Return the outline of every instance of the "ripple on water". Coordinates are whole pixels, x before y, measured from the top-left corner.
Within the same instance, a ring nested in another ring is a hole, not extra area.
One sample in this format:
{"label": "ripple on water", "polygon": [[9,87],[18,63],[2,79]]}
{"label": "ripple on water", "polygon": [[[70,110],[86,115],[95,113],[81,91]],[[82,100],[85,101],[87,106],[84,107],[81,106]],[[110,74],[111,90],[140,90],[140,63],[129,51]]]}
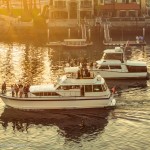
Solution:
{"label": "ripple on water", "polygon": [[[149,149],[150,145],[150,110],[149,112],[150,104],[150,93],[149,84],[150,80],[146,81],[134,80],[115,81],[113,80],[107,82],[110,88],[116,84],[119,92],[116,97],[117,101],[117,106],[113,109],[75,110],[67,111],[69,110],[45,111],[24,111],[6,108],[5,109],[4,104],[0,99],[0,149],[30,149],[34,150],[41,149],[55,149],[76,150],[80,149],[89,150],[93,149],[94,150],[105,149],[109,150],[116,149],[140,149]],[[2,82],[5,78],[7,82],[11,83],[18,79],[22,79],[24,81],[29,81],[34,84],[48,83],[56,80],[57,76],[62,73],[62,70],[57,68],[56,70],[52,69],[55,64],[59,65],[61,59],[62,64],[66,62],[69,58],[78,58],[82,56],[94,61],[98,59],[101,55],[101,51],[93,51],[93,49],[76,51],[59,50],[57,49],[52,50],[46,47],[32,45],[28,44],[0,44],[0,70],[0,82]],[[144,53],[134,48],[131,54],[130,59],[146,60],[150,67],[149,46]]]}

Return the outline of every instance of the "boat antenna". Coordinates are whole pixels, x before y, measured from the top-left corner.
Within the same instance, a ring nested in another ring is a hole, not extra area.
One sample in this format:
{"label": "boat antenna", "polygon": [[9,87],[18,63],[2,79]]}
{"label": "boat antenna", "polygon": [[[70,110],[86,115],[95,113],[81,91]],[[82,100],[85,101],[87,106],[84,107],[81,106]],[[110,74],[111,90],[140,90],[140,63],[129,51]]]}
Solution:
{"label": "boat antenna", "polygon": [[123,47],[124,54],[123,52],[124,57],[123,55],[124,59],[126,59],[125,53],[127,48],[129,45],[129,40],[127,40],[127,41],[124,48]]}
{"label": "boat antenna", "polygon": [[129,45],[129,41],[128,39],[125,45],[124,50],[125,52],[126,49]]}

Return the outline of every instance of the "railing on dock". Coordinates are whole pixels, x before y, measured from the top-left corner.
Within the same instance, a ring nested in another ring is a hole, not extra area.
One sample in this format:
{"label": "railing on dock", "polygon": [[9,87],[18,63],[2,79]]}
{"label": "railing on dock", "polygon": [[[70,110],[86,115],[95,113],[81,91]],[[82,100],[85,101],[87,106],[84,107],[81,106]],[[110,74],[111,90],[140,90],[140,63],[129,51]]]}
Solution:
{"label": "railing on dock", "polygon": [[104,22],[104,38],[105,42],[111,42],[112,40],[110,37],[110,33],[109,29],[110,23],[106,22],[105,24]]}

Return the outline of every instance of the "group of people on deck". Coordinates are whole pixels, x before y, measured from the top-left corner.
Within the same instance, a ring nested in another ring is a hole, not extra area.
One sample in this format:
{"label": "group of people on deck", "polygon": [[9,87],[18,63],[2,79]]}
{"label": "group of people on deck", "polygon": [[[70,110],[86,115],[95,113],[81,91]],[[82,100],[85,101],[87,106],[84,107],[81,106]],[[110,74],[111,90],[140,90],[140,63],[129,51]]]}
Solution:
{"label": "group of people on deck", "polygon": [[90,73],[89,69],[93,68],[93,64],[94,66],[93,62],[88,63],[87,59],[86,58],[82,58],[84,59],[78,61],[77,59],[72,59],[67,61],[69,62],[65,65],[68,67],[72,67],[77,66],[81,69],[79,71],[78,69],[77,78],[82,78],[91,77],[91,73]]}
{"label": "group of people on deck", "polygon": [[[30,86],[29,84],[25,84],[23,85],[19,79],[18,85],[17,83],[13,84],[11,84],[11,91],[12,97],[16,97],[14,96],[22,98],[23,97],[28,97],[29,90]],[[5,81],[2,85],[2,94],[5,94],[6,92],[6,83]]]}
{"label": "group of people on deck", "polygon": [[139,43],[144,42],[144,37],[142,36],[136,36],[136,42]]}
{"label": "group of people on deck", "polygon": [[92,68],[94,65],[94,63],[92,62],[88,63],[88,60],[85,58],[81,59],[68,59],[68,60],[65,66],[68,67],[80,66],[80,68],[84,68],[88,67]]}

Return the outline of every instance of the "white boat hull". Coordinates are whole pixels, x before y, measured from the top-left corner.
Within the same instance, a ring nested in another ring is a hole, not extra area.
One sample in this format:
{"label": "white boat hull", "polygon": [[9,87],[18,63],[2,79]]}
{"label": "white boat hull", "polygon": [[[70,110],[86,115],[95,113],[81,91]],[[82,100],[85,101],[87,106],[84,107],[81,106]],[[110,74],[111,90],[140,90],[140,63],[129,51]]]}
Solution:
{"label": "white boat hull", "polygon": [[21,109],[75,109],[92,108],[101,108],[111,106],[115,106],[116,102],[112,95],[110,98],[89,97],[78,97],[74,98],[68,97],[54,98],[53,99],[49,98],[22,98],[8,97],[1,95],[1,98],[6,105],[14,108]]}
{"label": "white boat hull", "polygon": [[139,78],[143,78],[144,79],[148,78],[148,76],[147,72],[122,72],[112,71],[98,70],[92,70],[92,72],[94,72],[96,74],[100,74],[103,78],[112,79],[131,79],[135,78],[135,79]]}

